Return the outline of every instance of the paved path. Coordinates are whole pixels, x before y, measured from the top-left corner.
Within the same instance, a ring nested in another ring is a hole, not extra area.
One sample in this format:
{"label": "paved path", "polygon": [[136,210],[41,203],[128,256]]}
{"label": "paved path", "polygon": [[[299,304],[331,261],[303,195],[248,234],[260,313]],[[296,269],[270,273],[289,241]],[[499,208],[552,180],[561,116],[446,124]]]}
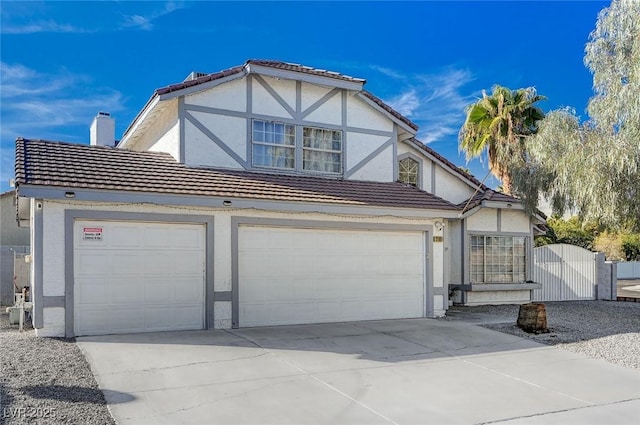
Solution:
{"label": "paved path", "polygon": [[459,321],[417,319],[214,331],[176,332],[79,338],[78,343],[86,355],[106,396],[111,411],[119,424],[467,424],[493,423],[524,424],[574,423],[579,424],[637,424],[640,408],[640,371],[625,368]]}

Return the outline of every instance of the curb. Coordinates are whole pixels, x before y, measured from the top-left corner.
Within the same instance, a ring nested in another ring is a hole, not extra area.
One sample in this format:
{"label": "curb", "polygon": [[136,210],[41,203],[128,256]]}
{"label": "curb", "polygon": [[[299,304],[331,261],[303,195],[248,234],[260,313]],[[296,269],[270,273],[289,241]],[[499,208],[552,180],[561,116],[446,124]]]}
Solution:
{"label": "curb", "polygon": [[617,299],[617,301],[628,302],[640,302],[640,298],[628,297],[624,297],[618,296]]}

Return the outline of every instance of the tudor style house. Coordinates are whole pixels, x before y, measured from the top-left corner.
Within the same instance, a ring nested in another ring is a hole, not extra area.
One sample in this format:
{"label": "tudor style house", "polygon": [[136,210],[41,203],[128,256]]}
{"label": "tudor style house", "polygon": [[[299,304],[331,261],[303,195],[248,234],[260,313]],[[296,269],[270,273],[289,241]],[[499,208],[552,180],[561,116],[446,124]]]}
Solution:
{"label": "tudor style house", "polygon": [[31,228],[34,325],[39,336],[60,336],[256,326],[442,316],[451,302],[466,304],[529,302],[534,284],[530,283],[532,236],[544,218],[528,216],[517,199],[493,191],[416,139],[417,126],[363,88],[366,81],[330,71],[276,61],[250,60],[239,66],[211,74],[192,73],[184,82],[157,89],[114,147],[114,122],[107,113],[98,114],[91,128],[91,145],[20,139],[16,143],[16,182],[19,222]]}

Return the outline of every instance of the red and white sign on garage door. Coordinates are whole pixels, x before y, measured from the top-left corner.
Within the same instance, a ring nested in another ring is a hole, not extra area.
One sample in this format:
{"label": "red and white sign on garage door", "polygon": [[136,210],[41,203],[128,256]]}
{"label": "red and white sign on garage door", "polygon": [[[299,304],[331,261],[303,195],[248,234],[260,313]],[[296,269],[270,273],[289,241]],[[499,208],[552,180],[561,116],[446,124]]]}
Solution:
{"label": "red and white sign on garage door", "polygon": [[101,241],[102,239],[103,228],[101,227],[83,227],[83,240],[88,240]]}

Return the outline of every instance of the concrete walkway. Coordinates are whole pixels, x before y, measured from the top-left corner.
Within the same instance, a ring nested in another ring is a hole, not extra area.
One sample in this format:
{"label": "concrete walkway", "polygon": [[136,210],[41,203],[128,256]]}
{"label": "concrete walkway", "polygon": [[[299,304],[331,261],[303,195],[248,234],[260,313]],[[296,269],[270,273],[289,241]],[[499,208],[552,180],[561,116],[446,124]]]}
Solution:
{"label": "concrete walkway", "polygon": [[468,424],[493,423],[524,424],[637,424],[640,411],[640,372],[458,321],[417,319],[214,331],[175,332],[78,338],[78,343],[89,361],[109,404],[111,412],[119,424]]}

